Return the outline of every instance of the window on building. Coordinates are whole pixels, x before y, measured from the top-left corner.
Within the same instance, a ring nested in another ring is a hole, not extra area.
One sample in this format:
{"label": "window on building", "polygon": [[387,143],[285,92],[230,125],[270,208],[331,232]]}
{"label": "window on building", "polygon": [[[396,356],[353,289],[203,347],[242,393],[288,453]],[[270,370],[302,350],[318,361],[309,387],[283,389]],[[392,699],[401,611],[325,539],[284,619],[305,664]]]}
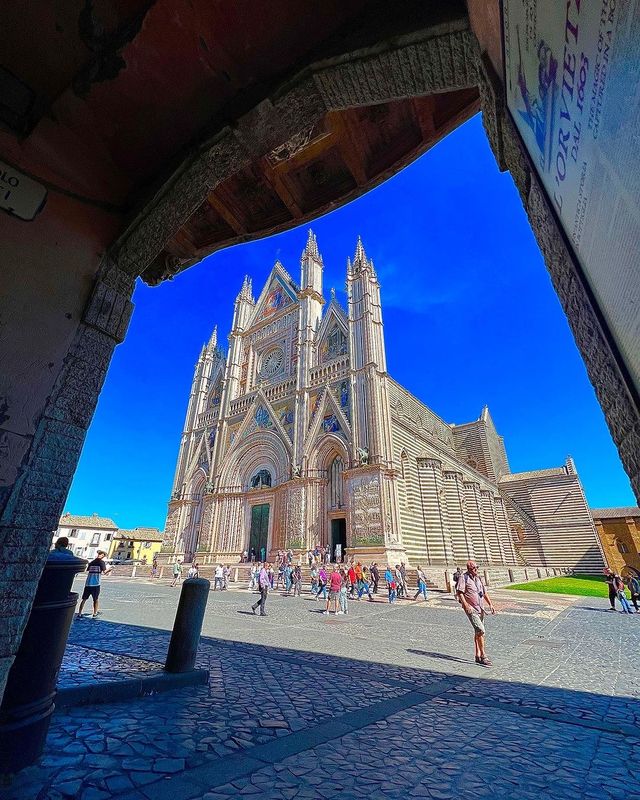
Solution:
{"label": "window on building", "polygon": [[90,546],[95,547],[93,546],[98,546],[100,542],[100,534],[98,533],[93,533]]}
{"label": "window on building", "polygon": [[151,542],[149,541],[145,541],[144,543],[143,541],[142,547],[145,549],[149,549],[151,545]]}
{"label": "window on building", "polygon": [[255,474],[251,480],[251,488],[271,487],[272,483],[271,475],[269,471],[265,469],[259,471]]}
{"label": "window on building", "polygon": [[629,549],[625,542],[620,540],[617,540],[616,545],[617,543],[617,548],[621,554],[627,554],[629,553]]}
{"label": "window on building", "polygon": [[404,449],[401,454],[400,460],[401,464],[401,478],[404,479],[406,478],[408,462],[408,458],[407,454]]}
{"label": "window on building", "polygon": [[341,457],[337,456],[333,461],[330,467],[329,474],[329,498],[330,508],[341,508],[343,504],[343,484],[342,475],[344,467],[344,463]]}
{"label": "window on building", "polygon": [[72,528],[69,535],[70,538],[77,537],[78,533],[78,529]]}
{"label": "window on building", "polygon": [[106,535],[105,533],[105,541],[107,541],[111,540],[112,536],[112,534],[111,533],[107,533]]}

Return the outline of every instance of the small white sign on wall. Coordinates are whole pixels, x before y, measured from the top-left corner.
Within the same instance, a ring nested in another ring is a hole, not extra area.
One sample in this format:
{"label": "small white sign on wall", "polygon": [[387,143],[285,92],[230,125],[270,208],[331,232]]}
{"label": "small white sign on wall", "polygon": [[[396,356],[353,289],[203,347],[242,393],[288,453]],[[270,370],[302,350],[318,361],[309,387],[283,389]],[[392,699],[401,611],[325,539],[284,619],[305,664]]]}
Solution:
{"label": "small white sign on wall", "polygon": [[33,220],[46,204],[47,192],[45,187],[14,168],[0,161],[0,208],[12,215],[26,221]]}

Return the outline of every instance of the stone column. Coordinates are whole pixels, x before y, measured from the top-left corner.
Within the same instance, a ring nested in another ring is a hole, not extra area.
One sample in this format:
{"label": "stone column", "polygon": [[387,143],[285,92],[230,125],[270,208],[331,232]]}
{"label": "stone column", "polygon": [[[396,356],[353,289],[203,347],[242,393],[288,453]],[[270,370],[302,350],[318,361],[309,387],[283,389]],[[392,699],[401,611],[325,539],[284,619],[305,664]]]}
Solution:
{"label": "stone column", "polygon": [[0,692],[2,693],[29,614],[37,586],[68,491],[97,402],[115,346],[123,341],[132,311],[133,278],[109,264],[105,264],[92,292],[70,346],[65,362],[42,414],[37,423],[34,437],[22,460],[17,479],[8,494],[0,520]]}

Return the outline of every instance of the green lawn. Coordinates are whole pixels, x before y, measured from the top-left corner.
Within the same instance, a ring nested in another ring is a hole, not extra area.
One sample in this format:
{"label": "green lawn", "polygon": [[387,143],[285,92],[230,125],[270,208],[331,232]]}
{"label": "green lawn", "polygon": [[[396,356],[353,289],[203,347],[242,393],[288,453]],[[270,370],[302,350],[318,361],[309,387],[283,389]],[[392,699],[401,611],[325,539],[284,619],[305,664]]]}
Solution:
{"label": "green lawn", "polygon": [[578,576],[562,576],[524,583],[511,585],[505,588],[527,591],[549,593],[601,597],[608,597],[608,589],[603,576],[576,575]]}

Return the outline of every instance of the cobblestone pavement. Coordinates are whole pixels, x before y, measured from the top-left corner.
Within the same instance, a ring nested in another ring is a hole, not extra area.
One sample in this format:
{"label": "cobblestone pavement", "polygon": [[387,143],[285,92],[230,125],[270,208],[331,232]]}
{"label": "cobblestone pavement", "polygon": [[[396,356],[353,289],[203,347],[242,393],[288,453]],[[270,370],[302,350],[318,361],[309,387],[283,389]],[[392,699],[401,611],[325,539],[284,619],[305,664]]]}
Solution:
{"label": "cobblestone pavement", "polygon": [[[496,666],[488,670],[473,664],[471,628],[455,603],[442,594],[425,605],[352,603],[348,617],[323,617],[313,600],[270,596],[266,620],[246,614],[252,595],[230,591],[211,595],[198,662],[211,670],[210,684],[110,705],[65,709],[54,715],[46,752],[40,764],[23,771],[0,795],[5,800],[107,800],[159,800],[259,795],[270,800],[310,800],[345,792],[373,798],[559,798],[565,799],[640,798],[640,688],[635,677],[640,642],[640,617],[606,613],[598,601],[496,591],[494,601],[502,613],[488,620],[490,650]],[[162,585],[111,581],[104,588],[104,618],[75,622],[66,667],[76,664],[98,674],[109,670],[121,655],[144,664],[163,661],[179,592]]]}
{"label": "cobblestone pavement", "polygon": [[69,643],[66,649],[63,664],[58,677],[57,688],[69,688],[87,683],[116,681],[125,678],[134,677],[155,672],[162,669],[163,664],[145,659],[132,657],[124,654],[109,653],[85,646]]}

